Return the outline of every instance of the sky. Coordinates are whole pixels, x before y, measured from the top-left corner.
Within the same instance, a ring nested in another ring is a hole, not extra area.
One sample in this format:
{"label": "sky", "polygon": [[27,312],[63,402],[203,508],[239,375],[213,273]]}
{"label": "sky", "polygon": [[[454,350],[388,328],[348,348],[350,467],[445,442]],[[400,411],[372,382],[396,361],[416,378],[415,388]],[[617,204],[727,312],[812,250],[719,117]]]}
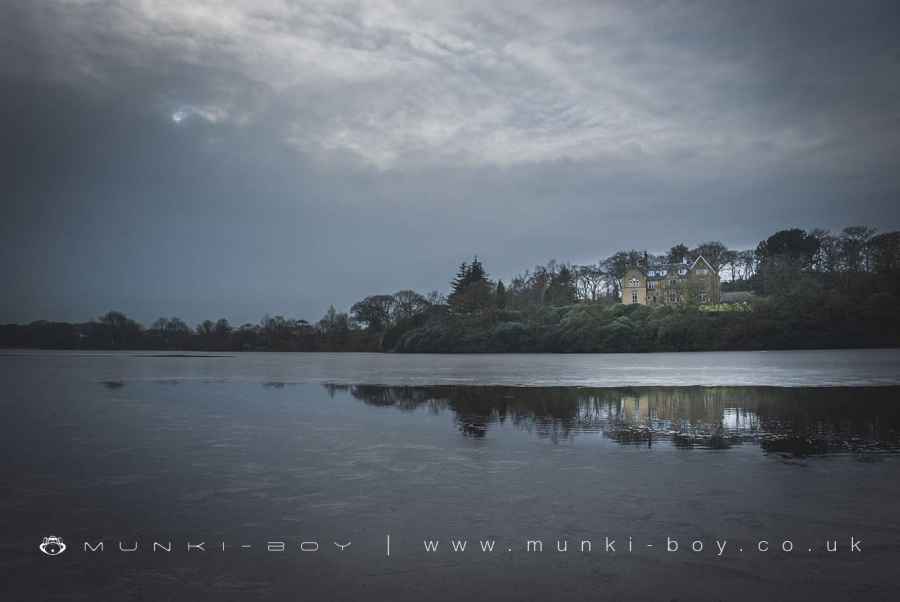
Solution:
{"label": "sky", "polygon": [[733,248],[750,248],[777,229],[870,225],[884,231],[900,228],[900,3],[870,1],[514,2],[296,2],[284,0],[4,1],[0,6],[0,271],[3,275],[0,323],[42,319],[83,321],[115,308],[147,324],[161,316],[178,316],[190,323],[227,316],[232,323],[257,322],[265,313],[317,321],[331,303],[341,310],[367,295],[407,289],[445,291],[459,263],[477,254],[493,278],[506,278],[549,259],[590,264],[623,248],[662,252],[674,244],[719,240]]}

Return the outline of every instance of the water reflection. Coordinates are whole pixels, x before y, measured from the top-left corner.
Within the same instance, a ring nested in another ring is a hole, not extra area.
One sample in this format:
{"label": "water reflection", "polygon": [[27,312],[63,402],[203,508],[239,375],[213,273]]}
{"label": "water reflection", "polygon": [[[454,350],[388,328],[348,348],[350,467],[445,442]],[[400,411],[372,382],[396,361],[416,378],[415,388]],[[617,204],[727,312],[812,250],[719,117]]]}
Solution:
{"label": "water reflection", "polygon": [[370,405],[408,410],[452,411],[459,431],[466,437],[486,437],[493,426],[508,424],[556,441],[585,433],[599,433],[622,444],[651,446],[659,442],[686,448],[726,449],[744,443],[759,444],[765,451],[801,455],[841,452],[895,452],[900,450],[900,407],[897,387],[813,388],[738,387],[540,388],[483,386],[396,387],[357,385],[324,385],[332,395],[341,390]]}

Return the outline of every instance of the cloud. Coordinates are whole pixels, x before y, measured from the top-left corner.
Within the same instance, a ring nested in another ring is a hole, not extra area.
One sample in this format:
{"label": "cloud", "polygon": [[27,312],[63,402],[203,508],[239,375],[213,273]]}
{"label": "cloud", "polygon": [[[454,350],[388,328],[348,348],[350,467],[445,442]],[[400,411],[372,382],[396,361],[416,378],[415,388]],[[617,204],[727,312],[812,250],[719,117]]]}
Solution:
{"label": "cloud", "polygon": [[181,123],[193,118],[198,118],[213,124],[223,121],[228,117],[228,112],[219,107],[213,106],[203,106],[199,107],[186,105],[175,110],[171,116],[173,122],[177,123]]}
{"label": "cloud", "polygon": [[[283,139],[303,152],[344,151],[383,170],[421,163],[510,165],[559,160],[736,160],[747,154],[772,161],[826,147],[836,139],[853,135],[815,112],[804,112],[791,96],[821,90],[823,96],[798,100],[830,103],[829,94],[858,96],[825,77],[813,79],[803,71],[780,74],[778,62],[816,69],[815,59],[832,55],[827,48],[812,47],[803,59],[772,56],[766,45],[785,43],[773,6],[725,11],[716,3],[681,5],[575,3],[562,9],[543,2],[475,3],[334,3],[270,1],[231,2],[158,0],[137,3],[75,2],[29,10],[48,63],[67,76],[114,87],[139,76],[165,83],[193,71],[202,81],[154,91],[186,106],[171,114],[200,117],[213,124],[227,120],[232,113],[216,107],[233,106],[244,121],[265,120],[267,111],[278,110],[285,123]],[[897,98],[897,88],[885,79],[873,100],[882,104]],[[896,56],[882,58],[885,75],[897,75]],[[822,43],[815,31],[807,34],[815,44]]]}
{"label": "cloud", "polygon": [[494,276],[503,277],[549,258],[593,261],[620,248],[664,249],[674,243],[718,239],[735,246],[750,246],[779,227],[833,227],[862,222],[888,229],[900,226],[900,174],[894,164],[900,152],[900,23],[896,2],[759,2],[481,2],[97,1],[11,1],[0,4],[0,96],[1,157],[12,176],[2,184],[1,262],[14,292],[0,304],[0,318],[87,317],[111,307],[138,312],[146,322],[166,313],[196,319],[225,314],[237,322],[280,311],[314,320],[331,302],[345,308],[363,295],[406,288],[442,288],[460,260],[478,252]]}

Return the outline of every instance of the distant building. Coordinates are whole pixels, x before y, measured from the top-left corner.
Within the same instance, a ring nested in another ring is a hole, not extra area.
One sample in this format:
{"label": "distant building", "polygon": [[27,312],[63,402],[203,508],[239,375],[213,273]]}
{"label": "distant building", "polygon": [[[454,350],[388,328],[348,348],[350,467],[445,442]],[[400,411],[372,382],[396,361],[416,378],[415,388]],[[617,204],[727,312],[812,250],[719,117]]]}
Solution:
{"label": "distant building", "polygon": [[623,281],[622,303],[627,304],[637,304],[654,306],[692,304],[715,304],[720,302],[720,280],[718,274],[704,257],[700,256],[693,261],[671,264],[651,264],[631,267],[626,271]]}

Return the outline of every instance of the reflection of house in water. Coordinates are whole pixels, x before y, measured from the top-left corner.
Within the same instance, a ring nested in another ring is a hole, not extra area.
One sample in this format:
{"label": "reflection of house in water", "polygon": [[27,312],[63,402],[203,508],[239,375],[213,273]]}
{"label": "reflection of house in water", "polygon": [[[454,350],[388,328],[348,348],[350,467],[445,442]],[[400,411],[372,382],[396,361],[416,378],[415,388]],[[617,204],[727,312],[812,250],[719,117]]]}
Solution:
{"label": "reflection of house in water", "polygon": [[724,410],[722,422],[723,426],[726,430],[740,432],[755,432],[759,430],[760,423],[758,415],[750,409],[731,407]]}
{"label": "reflection of house in water", "polygon": [[[866,388],[864,395],[835,387],[811,388],[731,387],[543,388],[476,386],[389,387],[355,385],[348,388],[351,395],[373,406],[392,407],[406,411],[425,409],[432,413],[452,411],[462,435],[484,438],[491,429],[507,425],[555,440],[581,433],[601,433],[621,443],[646,442],[666,437],[679,446],[703,446],[722,449],[744,441],[758,441],[767,449],[777,449],[783,442],[815,440],[814,451],[858,449],[868,446],[883,449],[900,448],[900,407],[896,402],[896,390],[889,387]],[[330,385],[329,392],[333,394],[342,389]]]}
{"label": "reflection of house in water", "polygon": [[757,421],[747,418],[755,415],[752,409],[744,408],[737,409],[740,404],[717,395],[709,395],[702,391],[652,390],[643,390],[623,394],[619,403],[618,419],[624,422],[635,423],[660,422],[674,424],[717,426],[743,428]]}
{"label": "reflection of house in water", "polygon": [[638,396],[623,396],[620,405],[620,417],[624,422],[633,423],[644,423],[650,416],[650,407],[649,396],[646,394]]}

